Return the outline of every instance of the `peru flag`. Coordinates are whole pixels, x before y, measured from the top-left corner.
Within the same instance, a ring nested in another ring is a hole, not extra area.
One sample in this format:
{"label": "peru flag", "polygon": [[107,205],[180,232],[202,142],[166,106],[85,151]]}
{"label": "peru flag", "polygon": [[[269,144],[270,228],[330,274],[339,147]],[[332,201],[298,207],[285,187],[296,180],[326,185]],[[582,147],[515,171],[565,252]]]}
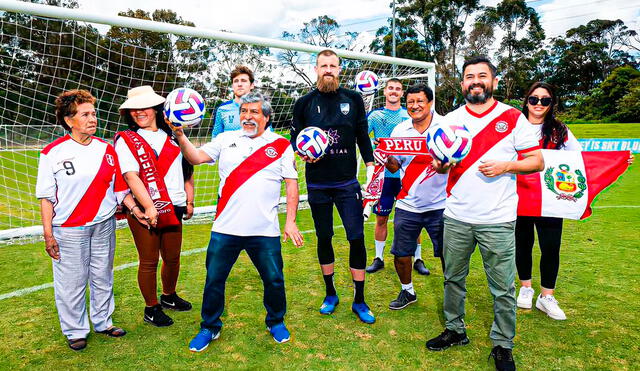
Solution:
{"label": "peru flag", "polygon": [[517,176],[517,192],[519,197],[518,216],[536,216],[557,217],[577,220],[586,218],[591,215],[591,204],[598,193],[616,181],[621,174],[628,168],[629,151],[599,151],[595,152],[582,151],[542,150],[545,163],[545,169],[538,173]]}

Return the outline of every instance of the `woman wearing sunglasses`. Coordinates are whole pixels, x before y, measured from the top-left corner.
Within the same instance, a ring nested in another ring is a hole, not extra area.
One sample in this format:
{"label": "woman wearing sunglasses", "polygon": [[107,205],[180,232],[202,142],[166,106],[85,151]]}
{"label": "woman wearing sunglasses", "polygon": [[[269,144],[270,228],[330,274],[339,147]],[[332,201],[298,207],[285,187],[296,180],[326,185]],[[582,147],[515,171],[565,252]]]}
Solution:
{"label": "woman wearing sunglasses", "polygon": [[[532,253],[534,242],[534,227],[536,228],[541,252],[540,266],[541,282],[541,291],[536,301],[536,307],[555,320],[565,320],[566,316],[554,296],[555,285],[559,269],[559,255],[563,222],[563,218],[545,217],[518,216],[516,224],[516,263],[521,286],[517,300],[517,306],[524,309],[531,309],[533,296],[535,291],[532,287]],[[555,118],[554,109],[556,102],[556,97],[552,86],[543,82],[536,82],[530,88],[525,97],[522,112],[537,129],[540,144],[543,149],[582,151],[582,147],[566,125]]]}

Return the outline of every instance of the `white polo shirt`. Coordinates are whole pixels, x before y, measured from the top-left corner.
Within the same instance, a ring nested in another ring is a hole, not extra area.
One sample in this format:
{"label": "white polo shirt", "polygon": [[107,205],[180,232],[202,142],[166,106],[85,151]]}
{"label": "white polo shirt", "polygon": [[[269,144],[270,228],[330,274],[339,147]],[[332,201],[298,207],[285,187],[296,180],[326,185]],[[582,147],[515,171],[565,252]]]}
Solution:
{"label": "white polo shirt", "polygon": [[[187,197],[184,185],[184,179],[182,165],[182,154],[180,153],[173,161],[164,179],[167,190],[172,203],[176,206],[186,206]],[[114,146],[119,157],[121,170],[123,174],[130,171],[139,172],[139,164],[127,145],[123,140],[118,140]],[[162,130],[153,131],[143,129],[139,129],[135,132],[140,135],[151,147],[155,152],[159,156],[167,138],[167,134]],[[178,146],[176,142],[170,144]]]}
{"label": "white polo shirt", "polygon": [[[403,210],[416,213],[420,213],[433,210],[442,209],[445,207],[446,194],[447,174],[437,174],[432,165],[432,158],[430,155],[406,156],[393,155],[400,163],[401,167],[399,172],[401,180],[402,187],[397,197],[396,207]],[[415,129],[411,119],[409,119],[397,125],[391,133],[391,137],[424,137],[426,141],[426,131],[421,133]],[[435,126],[442,117],[434,115],[431,125]]]}
{"label": "white polo shirt", "polygon": [[112,145],[94,136],[88,145],[79,144],[67,134],[46,146],[40,154],[36,187],[36,198],[45,198],[52,202],[54,206],[53,226],[73,227],[88,226],[103,222],[114,215],[117,204],[121,202],[129,190],[119,171],[117,155]]}
{"label": "white polo shirt", "polygon": [[540,148],[534,126],[516,109],[498,101],[485,112],[478,114],[468,109],[466,105],[455,110],[445,116],[444,122],[448,124],[464,124],[470,132],[473,138],[472,146],[468,156],[449,171],[447,190],[448,195],[444,215],[463,222],[478,224],[494,224],[514,221],[516,217],[518,200],[516,189],[516,174],[507,173],[491,178],[485,176],[477,169],[482,162],[490,160],[515,161],[519,152],[526,152]]}
{"label": "white polo shirt", "polygon": [[[229,199],[223,212],[217,216],[211,229],[215,232],[239,236],[260,236],[275,237],[280,236],[280,231],[277,211],[281,192],[282,179],[297,179],[298,175],[295,166],[294,152],[289,144],[283,155],[278,159],[257,172],[237,188]],[[271,147],[266,146],[283,137],[268,130],[256,138],[249,138],[242,130],[219,133],[211,142],[199,147],[213,159],[212,163],[218,162],[219,168],[220,182],[218,191],[219,197],[230,173],[248,157],[255,152],[261,149],[265,150]]]}

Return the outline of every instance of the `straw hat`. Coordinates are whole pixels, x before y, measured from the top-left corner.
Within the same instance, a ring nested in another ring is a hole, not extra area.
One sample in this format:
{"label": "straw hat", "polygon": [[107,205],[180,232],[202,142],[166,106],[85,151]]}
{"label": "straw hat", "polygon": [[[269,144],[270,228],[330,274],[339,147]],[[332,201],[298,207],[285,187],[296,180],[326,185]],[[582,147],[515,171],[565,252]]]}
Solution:
{"label": "straw hat", "polygon": [[152,87],[148,85],[144,85],[130,89],[127,94],[127,100],[120,106],[119,110],[130,109],[141,109],[153,107],[165,102],[165,98],[159,95],[154,92]]}

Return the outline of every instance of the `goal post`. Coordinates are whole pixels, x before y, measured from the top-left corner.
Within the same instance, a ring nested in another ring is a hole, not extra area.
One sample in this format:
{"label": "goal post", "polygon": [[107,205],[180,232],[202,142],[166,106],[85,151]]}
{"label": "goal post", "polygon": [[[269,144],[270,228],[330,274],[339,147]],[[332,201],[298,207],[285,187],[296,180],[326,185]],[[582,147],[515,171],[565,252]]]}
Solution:
{"label": "goal post", "polygon": [[[115,132],[127,128],[119,116],[118,107],[124,102],[128,89],[144,84],[152,85],[155,91],[164,96],[177,87],[186,86],[199,91],[206,100],[207,112],[201,124],[185,131],[197,146],[210,140],[216,107],[232,98],[228,74],[236,64],[245,64],[255,72],[255,87],[269,96],[274,110],[272,125],[275,131],[287,136],[296,99],[313,89],[315,54],[326,47],[275,39],[252,36],[137,18],[90,13],[86,11],[10,0],[0,0],[0,241],[23,236],[38,238],[41,232],[38,200],[34,197],[39,149],[64,134],[64,130],[55,124],[53,101],[57,95],[68,89],[87,89],[97,98],[98,136],[111,141]],[[372,70],[384,81],[393,77],[401,79],[406,86],[418,82],[424,82],[435,89],[435,65],[431,63],[332,48],[342,59],[341,85],[350,88],[358,71]],[[217,166],[197,166],[195,173],[196,211],[208,224],[217,199]],[[384,97],[379,93],[364,97],[367,108],[384,106]],[[303,165],[299,164],[301,194],[305,192]]]}

